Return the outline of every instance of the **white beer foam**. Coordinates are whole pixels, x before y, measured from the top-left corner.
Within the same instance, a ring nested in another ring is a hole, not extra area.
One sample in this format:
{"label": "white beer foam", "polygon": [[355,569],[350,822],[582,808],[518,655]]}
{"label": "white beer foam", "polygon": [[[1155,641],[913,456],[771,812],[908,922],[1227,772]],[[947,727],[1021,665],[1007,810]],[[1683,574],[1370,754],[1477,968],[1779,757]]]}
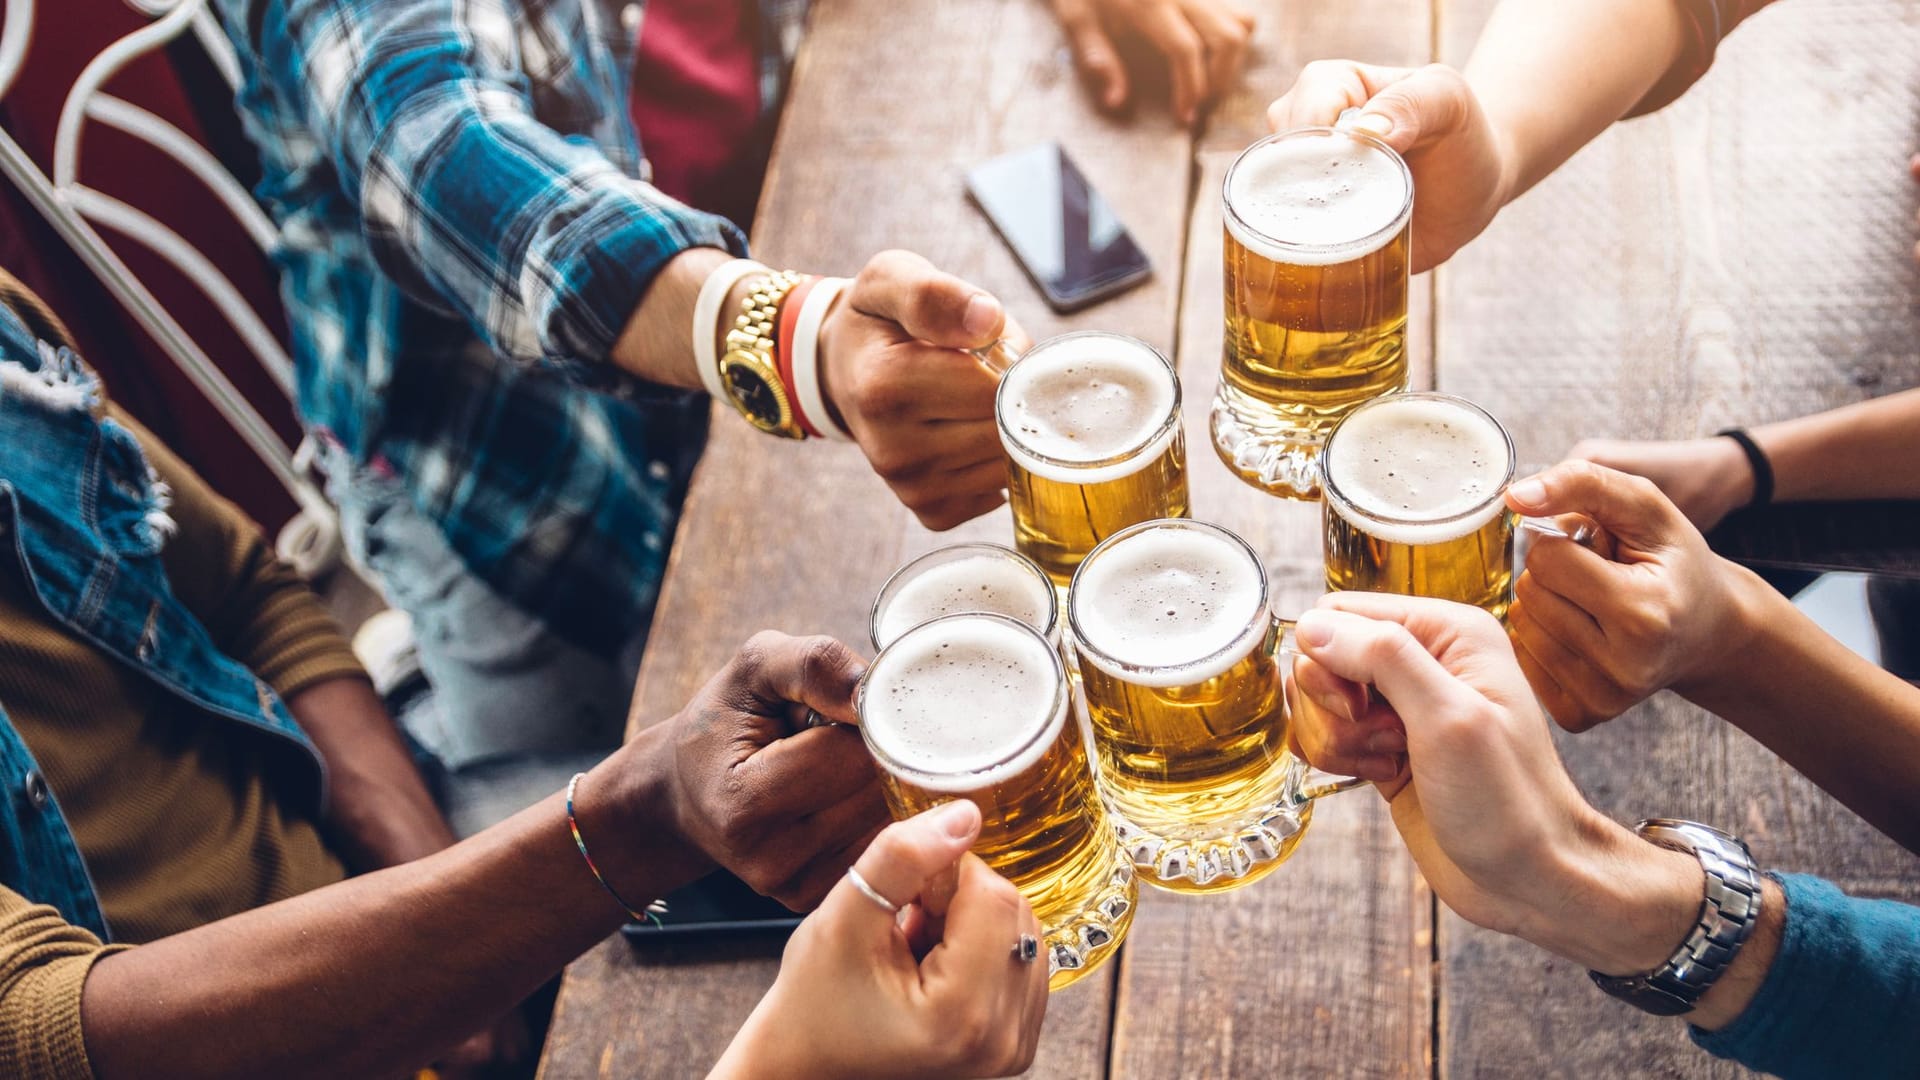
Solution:
{"label": "white beer foam", "polygon": [[[1271,623],[1263,602],[1262,570],[1243,548],[1223,537],[1194,528],[1149,529],[1119,541],[1082,565],[1069,594],[1076,633],[1087,647],[1080,655],[1106,672],[1140,686],[1187,686],[1221,674],[1246,656],[1265,635]],[[1145,676],[1135,668],[1154,668]]]}
{"label": "white beer foam", "polygon": [[1353,260],[1381,249],[1395,237],[1410,210],[1409,183],[1404,167],[1379,146],[1339,132],[1290,136],[1249,150],[1233,167],[1226,181],[1225,196],[1233,211],[1225,215],[1228,229],[1243,246],[1273,261],[1297,265],[1330,265]]}
{"label": "white beer foam", "polygon": [[[1499,494],[1509,478],[1510,450],[1501,429],[1485,415],[1457,403],[1427,398],[1387,398],[1354,413],[1340,425],[1322,457],[1329,481],[1338,494],[1327,499],[1328,506],[1364,532],[1388,542],[1415,545],[1439,543],[1467,535],[1483,527],[1505,508]],[[1355,514],[1394,519],[1390,522],[1369,520]]]}
{"label": "white beer foam", "polygon": [[870,671],[862,695],[862,723],[866,736],[884,757],[910,773],[909,782],[929,790],[957,793],[974,791],[1005,781],[1034,766],[1058,738],[1068,710],[1056,653],[1043,640],[991,615],[963,614],[911,628],[888,648]]}
{"label": "white beer foam", "polygon": [[[1136,473],[1157,459],[1179,430],[1179,423],[1165,424],[1176,405],[1176,385],[1171,370],[1153,350],[1142,343],[1116,335],[1088,334],[1054,339],[1035,347],[1008,370],[996,398],[1003,444],[1009,455],[1029,472],[1058,482],[1088,484],[1114,480]],[[1104,461],[1142,447],[1124,461],[1098,468],[1075,468],[1072,464]]]}
{"label": "white beer foam", "polygon": [[880,647],[884,647],[915,626],[945,615],[970,612],[989,612],[1012,617],[1046,634],[1052,585],[1023,564],[1010,558],[981,553],[928,565],[896,590],[882,610],[877,621]]}

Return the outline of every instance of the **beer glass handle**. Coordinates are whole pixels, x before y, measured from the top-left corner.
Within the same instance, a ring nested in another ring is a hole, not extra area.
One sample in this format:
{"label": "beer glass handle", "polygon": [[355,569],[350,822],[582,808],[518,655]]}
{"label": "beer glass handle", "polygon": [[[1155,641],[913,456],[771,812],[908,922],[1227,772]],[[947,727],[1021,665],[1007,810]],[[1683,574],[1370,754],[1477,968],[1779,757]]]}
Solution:
{"label": "beer glass handle", "polygon": [[[1296,806],[1333,794],[1367,786],[1372,782],[1356,777],[1341,777],[1315,770],[1304,781],[1293,797]],[[1292,665],[1289,658],[1299,654],[1292,644],[1294,621],[1274,616],[1273,651],[1283,680],[1292,679]]]}
{"label": "beer glass handle", "polygon": [[1519,527],[1539,535],[1567,539],[1583,546],[1590,546],[1597,535],[1597,530],[1589,523],[1583,522],[1570,532],[1550,518],[1521,516],[1518,520]]}
{"label": "beer glass handle", "polygon": [[997,377],[1003,375],[1019,357],[1011,342],[1005,339],[1000,339],[984,347],[968,350],[984,367]]}

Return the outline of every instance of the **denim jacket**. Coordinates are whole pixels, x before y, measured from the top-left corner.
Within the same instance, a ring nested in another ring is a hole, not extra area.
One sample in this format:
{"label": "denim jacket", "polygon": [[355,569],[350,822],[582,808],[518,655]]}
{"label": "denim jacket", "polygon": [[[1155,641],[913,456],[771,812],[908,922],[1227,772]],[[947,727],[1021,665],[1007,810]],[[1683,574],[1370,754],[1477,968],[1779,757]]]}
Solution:
{"label": "denim jacket", "polygon": [[[0,574],[16,574],[53,620],[203,714],[208,722],[229,725],[235,736],[267,738],[296,803],[318,814],[325,797],[324,766],[316,750],[274,692],[243,665],[220,651],[203,625],[174,597],[159,555],[173,522],[166,515],[167,496],[130,431],[106,416],[99,379],[70,351],[38,339],[12,311],[0,305]],[[108,940],[109,934],[84,860],[58,804],[23,739],[7,716],[0,695],[0,883],[30,899],[55,906],[67,920]]]}

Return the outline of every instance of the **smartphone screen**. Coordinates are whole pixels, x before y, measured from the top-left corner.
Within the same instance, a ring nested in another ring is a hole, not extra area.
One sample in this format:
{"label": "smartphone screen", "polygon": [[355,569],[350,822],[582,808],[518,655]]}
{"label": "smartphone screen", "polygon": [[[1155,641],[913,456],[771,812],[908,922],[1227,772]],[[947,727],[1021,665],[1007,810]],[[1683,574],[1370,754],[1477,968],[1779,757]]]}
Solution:
{"label": "smartphone screen", "polygon": [[759,894],[727,872],[717,871],[665,897],[668,911],[656,923],[630,923],[622,928],[628,937],[638,940],[660,937],[706,936],[774,931],[791,931],[803,918],[775,901]]}
{"label": "smartphone screen", "polygon": [[968,172],[968,189],[1056,310],[1071,310],[1115,293],[1151,275],[1150,263],[1126,228],[1059,145],[1051,142],[992,159]]}

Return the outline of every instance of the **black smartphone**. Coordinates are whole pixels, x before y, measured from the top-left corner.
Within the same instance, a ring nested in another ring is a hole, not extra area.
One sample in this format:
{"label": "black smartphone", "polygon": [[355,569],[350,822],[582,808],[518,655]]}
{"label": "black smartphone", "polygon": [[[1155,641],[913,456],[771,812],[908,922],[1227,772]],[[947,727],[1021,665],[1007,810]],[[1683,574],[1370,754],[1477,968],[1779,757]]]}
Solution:
{"label": "black smartphone", "polygon": [[1115,294],[1151,276],[1151,265],[1133,237],[1059,144],[1052,141],[990,160],[967,173],[968,195],[982,209],[1056,312],[1070,312]]}
{"label": "black smartphone", "polygon": [[664,897],[668,908],[658,923],[628,923],[622,932],[632,940],[770,932],[790,932],[803,918],[778,902],[761,895],[726,871],[718,871]]}

